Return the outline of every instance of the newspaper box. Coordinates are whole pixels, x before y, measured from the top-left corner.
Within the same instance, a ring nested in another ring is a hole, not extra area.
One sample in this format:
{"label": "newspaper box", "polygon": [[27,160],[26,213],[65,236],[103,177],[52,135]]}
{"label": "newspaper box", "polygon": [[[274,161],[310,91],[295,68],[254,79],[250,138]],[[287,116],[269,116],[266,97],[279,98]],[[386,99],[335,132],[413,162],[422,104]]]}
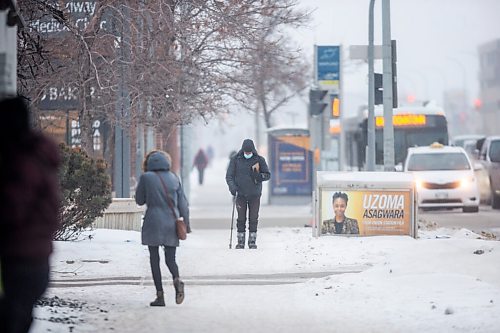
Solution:
{"label": "newspaper box", "polygon": [[340,172],[318,171],[317,176],[316,189],[314,193],[315,212],[313,230],[313,236],[337,235],[352,236],[393,235],[407,235],[416,237],[417,208],[414,182],[412,174],[400,172]]}

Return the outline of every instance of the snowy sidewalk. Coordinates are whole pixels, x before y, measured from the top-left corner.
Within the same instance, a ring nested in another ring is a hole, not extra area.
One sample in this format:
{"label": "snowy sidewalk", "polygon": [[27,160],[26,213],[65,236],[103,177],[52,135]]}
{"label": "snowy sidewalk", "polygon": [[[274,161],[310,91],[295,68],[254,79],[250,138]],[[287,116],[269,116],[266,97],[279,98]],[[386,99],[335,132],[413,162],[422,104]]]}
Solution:
{"label": "snowy sidewalk", "polygon": [[[155,292],[151,282],[147,248],[140,244],[140,233],[131,231],[96,230],[94,238],[76,242],[57,242],[53,259],[52,287],[48,291],[44,304],[36,308],[36,319],[32,332],[266,332],[489,332],[498,332],[500,322],[500,242],[477,239],[476,235],[467,230],[453,231],[445,229],[420,231],[420,239],[401,236],[350,238],[338,236],[313,238],[309,228],[265,228],[259,231],[258,250],[229,250],[227,230],[198,230],[183,241],[178,253],[181,276],[186,280],[186,299],[182,305],[176,305],[166,266],[162,264],[167,306],[163,308],[149,308]],[[107,281],[128,277],[137,278],[128,284],[115,280],[113,285],[68,286],[56,285],[62,280],[69,284],[88,279]]]}

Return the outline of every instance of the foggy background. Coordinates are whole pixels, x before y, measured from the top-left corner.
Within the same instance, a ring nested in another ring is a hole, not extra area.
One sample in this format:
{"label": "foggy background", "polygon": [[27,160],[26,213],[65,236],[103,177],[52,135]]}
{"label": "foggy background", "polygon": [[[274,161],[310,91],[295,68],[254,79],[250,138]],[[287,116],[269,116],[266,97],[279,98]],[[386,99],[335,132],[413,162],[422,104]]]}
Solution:
{"label": "foggy background", "polygon": [[[479,68],[478,45],[500,38],[500,0],[392,0],[391,5],[391,37],[397,41],[397,61],[399,106],[408,104],[408,96],[412,96],[416,103],[427,100],[433,100],[443,107],[443,93],[457,91],[464,92],[463,97],[467,105],[472,106],[474,99],[479,98],[479,85],[478,80]],[[312,66],[314,45],[342,45],[343,51],[343,111],[345,116],[355,116],[360,105],[366,105],[368,91],[367,64],[361,60],[349,60],[349,45],[368,45],[368,18],[369,0],[300,0],[301,7],[313,10],[311,21],[308,27],[291,31],[290,34]],[[209,120],[208,124],[200,123],[194,124],[193,149],[205,148],[210,144],[214,147],[216,156],[221,157],[228,156],[231,150],[238,150],[244,138],[255,138],[255,116],[234,106],[229,116]],[[274,118],[276,126],[285,126],[307,128],[307,89],[301,97],[296,98],[281,109]],[[375,0],[375,45],[382,44],[381,0]],[[382,73],[382,60],[375,60],[375,71]],[[259,149],[259,153],[266,153],[264,143]]]}

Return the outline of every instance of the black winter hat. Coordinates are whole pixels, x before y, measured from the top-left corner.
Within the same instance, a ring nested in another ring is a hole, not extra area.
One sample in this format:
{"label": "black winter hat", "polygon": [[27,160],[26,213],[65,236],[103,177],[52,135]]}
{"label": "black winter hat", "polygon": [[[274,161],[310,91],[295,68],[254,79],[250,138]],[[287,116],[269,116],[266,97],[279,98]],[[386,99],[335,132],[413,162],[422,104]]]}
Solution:
{"label": "black winter hat", "polygon": [[245,152],[251,152],[255,151],[255,147],[253,141],[250,139],[245,139],[243,142],[242,146],[242,150]]}

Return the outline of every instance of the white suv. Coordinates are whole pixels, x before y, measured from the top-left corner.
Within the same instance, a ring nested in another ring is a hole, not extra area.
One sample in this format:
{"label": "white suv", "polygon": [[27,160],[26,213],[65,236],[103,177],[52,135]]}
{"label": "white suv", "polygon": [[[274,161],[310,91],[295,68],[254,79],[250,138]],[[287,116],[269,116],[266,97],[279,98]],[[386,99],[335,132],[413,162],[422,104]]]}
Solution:
{"label": "white suv", "polygon": [[411,172],[414,176],[416,184],[418,204],[420,208],[462,208],[464,212],[478,212],[480,198],[476,179],[471,161],[465,151],[462,147],[445,146],[439,143],[435,143],[427,147],[417,147],[409,148],[404,167],[404,172]]}

